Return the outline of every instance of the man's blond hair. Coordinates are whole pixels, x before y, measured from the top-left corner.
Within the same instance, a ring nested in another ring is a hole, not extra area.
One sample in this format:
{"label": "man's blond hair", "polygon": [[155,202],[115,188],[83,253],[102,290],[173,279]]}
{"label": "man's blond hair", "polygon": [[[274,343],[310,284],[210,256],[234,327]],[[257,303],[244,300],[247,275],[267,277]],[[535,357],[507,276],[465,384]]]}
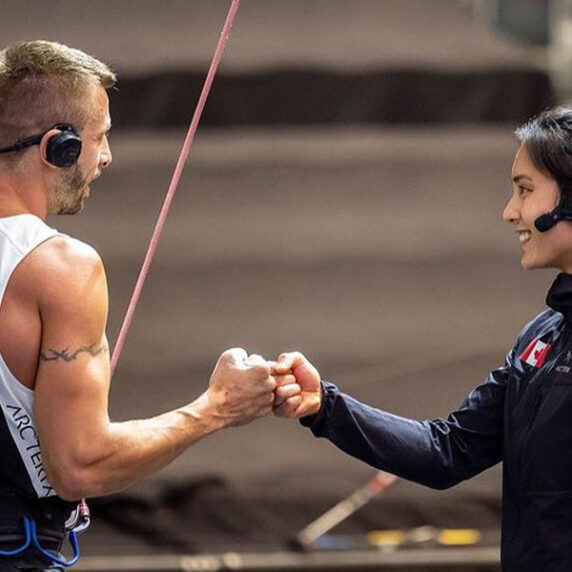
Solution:
{"label": "man's blond hair", "polygon": [[[89,118],[90,110],[85,104],[84,96],[90,84],[101,85],[105,90],[110,88],[116,83],[116,76],[106,64],[83,52],[58,43],[46,41],[31,41],[19,43],[0,51],[0,147],[10,145],[16,141],[47,129],[57,123],[69,123],[80,131]],[[5,156],[16,158],[20,153]]]}

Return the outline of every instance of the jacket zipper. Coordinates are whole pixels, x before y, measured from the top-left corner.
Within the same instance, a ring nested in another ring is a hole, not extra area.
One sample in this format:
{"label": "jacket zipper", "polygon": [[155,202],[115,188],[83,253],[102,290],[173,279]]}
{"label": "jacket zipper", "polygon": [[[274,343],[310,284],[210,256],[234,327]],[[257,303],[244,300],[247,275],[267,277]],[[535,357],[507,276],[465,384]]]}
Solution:
{"label": "jacket zipper", "polygon": [[540,380],[551,373],[555,365],[565,353],[572,347],[571,340],[567,340],[565,335],[568,329],[565,321],[563,328],[557,336],[549,338],[552,343],[559,338],[566,340],[563,347],[554,358],[533,375],[524,391],[522,398],[523,413],[529,419],[525,429],[520,431],[520,437],[517,442],[516,452],[518,456],[515,465],[517,474],[515,481],[517,486],[515,491],[513,484],[513,492],[518,492],[518,498],[515,507],[515,524],[514,528],[509,538],[514,539],[519,528],[520,514],[520,504],[525,488],[522,479],[524,472],[524,466],[523,444],[528,436],[536,418],[539,409],[542,402],[542,398],[540,392]]}

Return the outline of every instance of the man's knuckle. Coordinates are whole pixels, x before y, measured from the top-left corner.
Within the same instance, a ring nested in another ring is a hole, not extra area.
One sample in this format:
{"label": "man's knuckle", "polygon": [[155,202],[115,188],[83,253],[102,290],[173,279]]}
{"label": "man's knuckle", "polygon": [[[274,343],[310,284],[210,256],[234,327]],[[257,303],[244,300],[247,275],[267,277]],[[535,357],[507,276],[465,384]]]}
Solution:
{"label": "man's knuckle", "polygon": [[221,358],[227,361],[233,361],[237,360],[242,359],[246,356],[246,351],[242,348],[238,347],[234,347],[226,350],[221,354]]}
{"label": "man's knuckle", "polygon": [[250,368],[251,373],[256,377],[267,377],[269,374],[269,369],[266,365],[262,363],[258,363],[253,365]]}

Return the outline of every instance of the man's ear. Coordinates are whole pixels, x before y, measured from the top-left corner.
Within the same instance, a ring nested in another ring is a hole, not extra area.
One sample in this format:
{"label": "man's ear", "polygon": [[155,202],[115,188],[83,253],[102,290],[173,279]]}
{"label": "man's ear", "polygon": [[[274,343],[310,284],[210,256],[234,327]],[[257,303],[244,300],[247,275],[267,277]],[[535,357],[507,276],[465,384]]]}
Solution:
{"label": "man's ear", "polygon": [[43,135],[39,145],[40,150],[40,154],[43,162],[48,166],[54,169],[58,167],[50,162],[47,157],[47,150],[48,144],[51,138],[60,134],[62,131],[56,128],[52,128]]}

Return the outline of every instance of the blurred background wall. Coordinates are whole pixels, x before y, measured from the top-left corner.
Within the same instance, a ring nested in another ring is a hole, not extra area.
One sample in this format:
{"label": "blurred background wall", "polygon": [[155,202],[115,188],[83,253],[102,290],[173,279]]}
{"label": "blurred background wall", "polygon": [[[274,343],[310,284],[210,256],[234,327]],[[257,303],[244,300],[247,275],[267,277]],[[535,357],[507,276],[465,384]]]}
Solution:
{"label": "blurred background wall", "polygon": [[[510,192],[510,169],[516,146],[512,132],[518,124],[552,104],[566,100],[570,91],[569,0],[244,0],[113,384],[110,409],[115,420],[153,415],[197,397],[204,390],[216,359],[225,348],[238,345],[270,357],[290,348],[304,351],[326,377],[359,399],[403,415],[425,418],[446,415],[503,357],[522,326],[539,311],[554,273],[521,271],[517,238],[499,216]],[[113,166],[95,186],[85,212],[75,217],[50,220],[51,224],[96,246],[106,263],[111,293],[110,338],[114,342],[229,3],[225,0],[105,0],[97,2],[19,0],[0,2],[3,45],[30,38],[56,40],[90,52],[113,66],[121,80],[111,95]],[[348,458],[295,423],[268,418],[243,428],[226,431],[199,443],[163,472],[125,493],[94,502],[94,527],[84,538],[86,555],[139,554],[285,548],[291,535],[371,477],[375,470]],[[403,481],[340,527],[357,539],[373,529],[428,525],[493,530],[498,540],[501,468],[496,467],[452,490],[438,493]]]}

